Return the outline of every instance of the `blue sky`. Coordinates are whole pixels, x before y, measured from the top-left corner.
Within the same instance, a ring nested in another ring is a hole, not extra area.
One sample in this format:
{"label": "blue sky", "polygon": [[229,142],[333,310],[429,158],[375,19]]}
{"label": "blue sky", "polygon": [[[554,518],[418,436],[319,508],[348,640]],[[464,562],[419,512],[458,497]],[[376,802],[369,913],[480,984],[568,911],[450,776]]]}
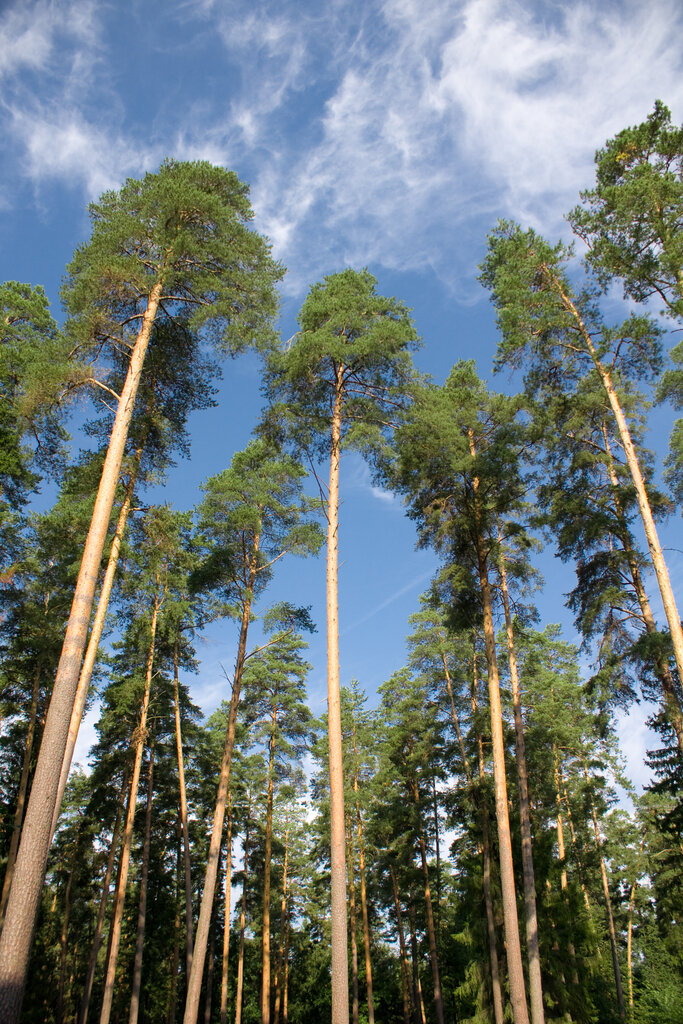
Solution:
{"label": "blue sky", "polygon": [[[289,271],[283,285],[282,335],[294,333],[296,313],[311,283],[345,266],[370,266],[383,293],[395,294],[412,307],[424,345],[417,362],[441,382],[456,359],[473,357],[489,381],[496,338],[492,313],[475,279],[487,232],[501,215],[528,224],[552,238],[569,233],[562,217],[592,180],[594,150],[623,126],[644,120],[658,97],[683,121],[683,8],[675,1],[516,3],[499,0],[333,0],[327,4],[263,0],[122,0],[112,4],[87,0],[23,0],[5,5],[0,18],[0,216],[2,277],[44,284],[57,315],[60,279],[75,247],[89,235],[86,201],[158,165],[166,155],[224,163],[250,184],[257,224]],[[414,552],[414,534],[397,500],[377,490],[360,460],[348,455],[344,464],[340,599],[342,679],[355,675],[370,692],[403,662],[407,622],[435,564],[428,552]],[[184,508],[197,501],[200,481],[227,466],[234,451],[245,445],[260,408],[258,362],[249,356],[226,366],[220,407],[194,417],[192,461],[174,469],[160,498]],[[321,561],[289,564],[272,594],[313,605],[320,630],[311,644],[311,702],[320,711],[324,695],[324,565]],[[224,692],[220,663],[233,666],[233,628],[223,624],[207,633],[202,674],[192,685],[198,702],[209,709]],[[568,621],[561,594],[571,586],[571,574],[546,558],[547,589],[542,602],[544,621]],[[637,715],[622,733],[635,770],[644,739]],[[663,453],[670,416],[658,413],[652,445]],[[683,582],[683,554],[672,550],[669,563],[675,587]],[[678,527],[668,528],[671,547]]]}

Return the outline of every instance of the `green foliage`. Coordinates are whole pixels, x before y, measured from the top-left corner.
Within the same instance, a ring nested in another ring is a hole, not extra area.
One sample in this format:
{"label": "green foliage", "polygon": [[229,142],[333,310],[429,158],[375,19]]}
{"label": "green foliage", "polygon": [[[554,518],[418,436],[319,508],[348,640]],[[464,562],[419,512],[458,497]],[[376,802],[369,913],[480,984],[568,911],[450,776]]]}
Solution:
{"label": "green foliage", "polygon": [[653,111],[643,123],[622,130],[596,153],[596,186],[581,193],[582,204],[574,208],[568,216],[573,229],[590,246],[586,261],[604,286],[615,277],[623,282],[624,294],[641,303],[656,294],[662,299],[671,315],[678,317],[683,313],[683,128],[672,126],[670,110],[658,99]]}

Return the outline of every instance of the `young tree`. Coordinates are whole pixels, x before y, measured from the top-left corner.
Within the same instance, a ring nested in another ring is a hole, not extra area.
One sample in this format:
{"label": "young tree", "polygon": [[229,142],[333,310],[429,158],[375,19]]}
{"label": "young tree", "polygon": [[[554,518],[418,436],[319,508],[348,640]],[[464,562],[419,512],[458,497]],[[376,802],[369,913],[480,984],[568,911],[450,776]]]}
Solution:
{"label": "young tree", "polygon": [[27,812],[5,924],[0,941],[0,1011],[9,1023],[18,1020],[64,753],[99,568],[124,449],[152,329],[158,319],[182,319],[190,329],[215,336],[231,351],[272,340],[271,322],[276,306],[273,286],[282,271],[270,258],[266,243],[247,227],[251,214],[245,187],[232,172],[203,163],[168,162],[140,181],[130,179],[119,192],[108,192],[90,208],[93,225],[92,240],[77,251],[67,273],[63,296],[69,315],[68,334],[79,350],[94,354],[110,345],[131,355],[121,393],[113,395],[117,408],[57,674]]}
{"label": "young tree", "polygon": [[278,408],[298,446],[318,456],[329,455],[329,481],[327,493],[327,626],[329,762],[331,805],[331,884],[333,1024],[347,1024],[349,1015],[347,948],[344,803],[339,683],[338,596],[338,520],[340,459],[342,448],[358,448],[366,453],[376,450],[401,404],[405,404],[413,373],[409,351],[416,346],[417,338],[408,310],[398,300],[377,295],[375,278],[368,272],[348,269],[313,286],[299,314],[300,330],[287,348],[271,357],[268,372],[268,393],[282,403]]}

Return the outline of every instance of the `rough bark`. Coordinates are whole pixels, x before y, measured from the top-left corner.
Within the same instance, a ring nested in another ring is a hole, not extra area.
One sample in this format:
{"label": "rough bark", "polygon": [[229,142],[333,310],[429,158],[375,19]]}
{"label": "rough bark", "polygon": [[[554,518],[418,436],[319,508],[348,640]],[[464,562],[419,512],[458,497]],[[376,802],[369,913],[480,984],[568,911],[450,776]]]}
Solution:
{"label": "rough bark", "polygon": [[161,601],[157,592],[154,602],[150,631],[150,644],[147,661],[144,691],[140,719],[137,731],[135,754],[127,816],[123,835],[119,871],[110,936],[110,944],[100,1020],[100,1024],[108,1024],[111,1012],[123,917],[123,913],[133,835],[133,829],[142,759],[147,733],[147,720],[150,700],[155,648],[156,629]]}
{"label": "rough bark", "polygon": [[520,686],[508,589],[505,559],[502,548],[502,535],[499,527],[499,560],[500,580],[505,620],[508,661],[512,694],[515,735],[516,767],[519,797],[526,938],[528,962],[530,1004],[532,1024],[545,1024],[538,930],[538,924],[532,844],[531,822],[526,749],[521,704]]}
{"label": "rough bark", "polygon": [[128,773],[124,772],[117,808],[115,821],[108,855],[95,928],[84,986],[78,1020],[78,1024],[87,1024],[90,1000],[102,935],[104,922],[109,895],[109,888],[119,842],[121,824],[126,793],[128,786]]}
{"label": "rough bark", "polygon": [[34,673],[28,726],[22,763],[22,769],[19,784],[11,839],[0,901],[0,929],[3,923],[15,866],[21,831],[29,779],[37,721],[37,711],[40,688],[41,666],[39,661]]}
{"label": "rough bark", "polygon": [[229,782],[242,677],[246,655],[246,648],[254,584],[256,579],[259,544],[259,536],[256,536],[247,581],[247,586],[244,598],[237,657],[222,760],[200,912],[196,933],[194,952],[187,990],[184,1024],[196,1024],[198,1012],[204,966],[217,877],[219,858]]}
{"label": "rough bark", "polygon": [[329,489],[328,495],[327,568],[327,646],[329,767],[330,779],[331,861],[331,943],[332,965],[332,1024],[349,1024],[347,917],[346,912],[346,882],[341,714],[339,679],[338,600],[338,529],[339,475],[344,366],[340,366],[337,371],[331,433]]}
{"label": "rough bark", "polygon": [[87,636],[97,578],[127,437],[148,344],[162,291],[162,282],[158,281],[151,290],[120,398],[101,477],[90,527],[86,541],[38,758],[30,799],[28,803],[4,925],[0,940],[0,1018],[7,1024],[18,1024],[32,940],[45,873],[58,790],[69,728]]}
{"label": "rough bark", "polygon": [[177,640],[174,644],[174,706],[176,751],[178,768],[179,790],[179,800],[183,840],[185,895],[186,970],[189,979],[192,964],[193,948],[192,888],[188,810],[185,780],[179,693],[178,646]]}

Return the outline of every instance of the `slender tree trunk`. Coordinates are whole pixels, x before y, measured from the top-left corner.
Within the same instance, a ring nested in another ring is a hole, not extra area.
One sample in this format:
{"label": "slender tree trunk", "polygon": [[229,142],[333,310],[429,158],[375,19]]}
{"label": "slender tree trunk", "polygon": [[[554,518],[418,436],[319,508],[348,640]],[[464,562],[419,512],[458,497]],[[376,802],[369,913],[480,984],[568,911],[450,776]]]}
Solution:
{"label": "slender tree trunk", "polygon": [[2,927],[14,871],[19,843],[29,779],[37,721],[37,711],[40,688],[41,664],[39,660],[34,673],[28,726],[14,818],[13,827],[3,885],[2,894],[0,898],[0,927]]}
{"label": "slender tree trunk", "polygon": [[410,970],[402,920],[402,914],[395,870],[392,863],[389,867],[392,884],[392,889],[396,914],[401,966],[403,1009],[404,1024],[409,1024],[413,1018],[414,1010],[412,1003],[412,990],[410,982]]}
{"label": "slender tree trunk", "polygon": [[178,769],[180,810],[183,840],[185,889],[186,957],[186,972],[189,979],[192,964],[193,948],[192,882],[191,873],[189,826],[182,741],[179,689],[178,643],[176,639],[174,643],[174,701],[176,749]]}
{"label": "slender tree trunk", "polygon": [[[626,1016],[620,967],[618,957],[618,948],[606,866],[602,851],[602,843],[599,830],[597,815],[594,803],[591,798],[591,812],[597,852],[599,856],[602,882],[609,933],[617,1002],[620,1018],[625,1022]],[[586,768],[583,772],[588,780]]]}
{"label": "slender tree trunk", "polygon": [[242,677],[246,655],[246,648],[254,584],[256,580],[260,537],[256,535],[247,578],[247,586],[245,591],[236,665],[229,711],[226,736],[220,772],[212,832],[211,836],[193,958],[187,989],[184,1024],[196,1024],[197,1020],[209,929],[215,891],[222,834],[229,782]]}
{"label": "slender tree trunk", "polygon": [[439,826],[438,801],[435,776],[432,774],[432,802],[435,836],[436,885],[436,936],[437,950],[440,957],[441,940],[441,914],[442,892],[442,878],[440,849]]}
{"label": "slender tree trunk", "polygon": [[289,944],[290,930],[289,909],[287,912],[285,931],[284,961],[284,981],[283,1004],[283,1024],[288,1024],[288,992],[289,970]]}
{"label": "slender tree trunk", "polygon": [[80,840],[82,822],[80,819],[76,833],[65,894],[64,909],[60,934],[60,970],[57,1001],[57,1020],[61,1022],[64,1018],[64,993],[66,982],[67,958],[68,948],[67,944],[69,923],[71,907],[71,895],[76,861]]}
{"label": "slender tree trunk", "polygon": [[240,918],[240,938],[235,1003],[235,1024],[241,1024],[244,969],[245,935],[248,869],[249,857],[249,827],[247,823],[244,841],[244,872]]}
{"label": "slender tree trunk", "polygon": [[181,867],[181,850],[180,846],[181,840],[179,834],[176,859],[176,911],[174,919],[174,926],[173,951],[171,961],[171,981],[168,1004],[167,1019],[167,1024],[175,1024],[177,1003],[178,974],[180,958],[180,911],[179,907]]}
{"label": "slender tree trunk", "polygon": [[616,421],[627,464],[635,489],[642,521],[672,640],[679,678],[683,679],[683,630],[658,536],[638,458],[621,404],[609,372],[601,362],[590,335],[576,307],[557,278],[548,271],[566,309],[574,319],[605,390]]}
{"label": "slender tree trunk", "polygon": [[204,1009],[204,1024],[210,1024],[212,1005],[213,983],[213,979],[215,959],[215,942],[216,924],[214,915],[211,922],[207,969],[206,974],[206,987]]}
{"label": "slender tree trunk", "polygon": [[109,895],[109,888],[119,842],[121,822],[125,803],[125,797],[128,784],[127,770],[124,774],[118,802],[115,821],[108,855],[95,928],[78,1020],[78,1024],[87,1024],[89,1005],[101,941],[104,922]]}
{"label": "slender tree trunk", "polygon": [[502,532],[498,526],[500,579],[504,610],[509,669],[512,694],[515,735],[516,767],[519,796],[525,917],[529,980],[529,992],[532,1024],[545,1024],[540,960],[537,911],[533,857],[530,807],[526,753],[518,670],[509,598],[505,560],[502,547]]}
{"label": "slender tree trunk", "polygon": [[[431,896],[426,848],[421,819],[418,828],[418,839],[424,883],[424,890],[426,905],[428,937],[434,989],[434,1000],[437,1020],[438,1024],[444,1024],[444,1017],[438,961],[435,926]],[[419,808],[420,798],[417,784],[413,780],[412,785],[413,799],[419,816]]]}
{"label": "slender tree trunk", "polygon": [[285,936],[287,915],[288,897],[288,867],[289,841],[289,826],[285,828],[284,842],[283,887],[281,902],[280,932],[275,984],[275,1001],[273,1019],[273,1024],[279,1024],[282,999]]}
{"label": "slender tree trunk", "polygon": [[227,810],[228,821],[226,845],[226,867],[224,897],[224,925],[221,970],[221,991],[220,1024],[227,1024],[228,992],[229,941],[230,935],[230,909],[232,878],[232,818],[231,795],[228,791]]}
{"label": "slender tree trunk", "polygon": [[[568,880],[566,866],[566,850],[564,838],[564,830],[561,801],[560,785],[559,754],[555,742],[553,746],[554,760],[554,770],[557,808],[556,825],[558,848],[558,857],[561,867],[561,886],[562,892],[565,897],[568,886]],[[568,946],[572,967],[572,982],[576,987],[579,983],[575,947],[572,941],[568,941]]]}
{"label": "slender tree trunk", "polygon": [[277,710],[273,707],[269,743],[268,783],[267,796],[266,831],[265,841],[263,905],[262,918],[262,1001],[261,1008],[262,1024],[270,1024],[271,977],[270,928],[270,908],[273,806],[274,782],[275,737]]}
{"label": "slender tree trunk", "polygon": [[7,1024],[18,1024],[32,940],[45,873],[60,776],[93,602],[95,588],[118,479],[124,449],[147,348],[162,291],[162,282],[158,281],[151,291],[120,398],[75,590],[72,607],[46,720],[31,793],[27,808],[3,930],[0,936],[0,1018]]}
{"label": "slender tree trunk", "polygon": [[151,841],[151,831],[153,792],[154,758],[154,738],[150,745],[147,796],[141,870],[139,902],[132,984],[132,990],[129,1017],[129,1024],[137,1024],[138,1019],[142,973],[143,949],[145,933],[149,863]]}
{"label": "slender tree trunk", "polygon": [[347,923],[346,914],[346,884],[341,716],[339,680],[338,595],[338,529],[339,475],[344,367],[340,365],[337,372],[331,434],[328,503],[327,560],[327,655],[328,677],[328,728],[329,750],[331,842],[331,938],[332,970],[332,1024],[348,1024],[349,1017]]}
{"label": "slender tree trunk", "polygon": [[[362,821],[359,796],[358,771],[356,768],[353,785],[355,797],[356,815],[356,823],[359,857],[359,869],[361,904],[363,927],[364,950],[368,1015],[368,1024],[374,1024],[374,1005],[371,956],[371,944],[365,872],[365,854]],[[358,754],[355,721],[353,727],[353,743],[355,760],[358,765]]]}
{"label": "slender tree trunk", "polygon": [[413,1002],[415,1010],[415,1014],[416,1024],[426,1024],[426,1016],[420,979],[419,966],[419,952],[416,931],[414,897],[411,884],[409,908],[409,912],[413,982]]}
{"label": "slender tree trunk", "polygon": [[[497,824],[498,828],[500,871],[510,995],[514,1024],[528,1024],[528,1017],[515,888],[511,838],[509,821],[502,714],[493,622],[491,591],[487,567],[487,554],[482,533],[479,481],[477,477],[473,479],[476,546],[483,617],[484,638],[488,677]],[[472,457],[476,455],[473,436],[470,431],[470,446]]]}
{"label": "slender tree trunk", "polygon": [[137,732],[136,747],[127,817],[123,836],[119,872],[119,878],[115,898],[113,919],[111,924],[110,945],[100,1019],[100,1024],[108,1024],[111,1012],[123,918],[123,912],[133,834],[133,829],[143,752],[147,734],[147,719],[150,700],[155,648],[156,627],[161,603],[157,589],[155,597],[150,631],[151,635],[146,671],[145,684],[140,720]]}
{"label": "slender tree trunk", "polygon": [[[632,544],[631,535],[619,496],[619,482],[615,468],[606,426],[603,422],[602,429],[607,459],[607,469],[614,496],[615,513],[622,532],[622,540],[630,571],[646,632],[651,636],[658,631],[644,586],[637,557]],[[662,687],[666,715],[677,737],[679,748],[683,753],[683,712],[671,670],[665,658],[659,651],[654,658],[654,669]]]}
{"label": "slender tree trunk", "polygon": [[355,866],[352,845],[352,832],[350,820],[347,825],[347,841],[348,845],[347,866],[350,941],[351,953],[351,987],[352,997],[351,1016],[352,1024],[358,1024],[359,1018],[359,994],[357,940],[357,922],[355,892]]}
{"label": "slender tree trunk", "polygon": [[638,861],[636,867],[636,872],[630,894],[628,913],[627,940],[627,966],[628,988],[629,1016],[629,1020],[633,1022],[634,1014],[633,976],[632,953],[633,919],[635,902],[638,880],[638,871],[640,859],[643,851],[645,840],[643,835],[640,846]]}
{"label": "slender tree trunk", "polygon": [[81,670],[71,715],[65,752],[63,758],[52,824],[51,841],[57,825],[67,781],[93,672],[106,619],[109,601],[117,569],[121,545],[126,526],[144,447],[143,444],[136,449],[133,466],[126,488],[115,531],[93,623]]}
{"label": "slender tree trunk", "polygon": [[[482,836],[481,850],[482,854],[482,887],[485,905],[489,951],[489,957],[495,1024],[503,1024],[504,1016],[500,968],[497,950],[496,930],[491,887],[491,867],[490,826],[488,810],[484,797],[485,765],[483,739],[475,723],[475,731],[477,746],[480,789],[480,801],[476,799],[473,781],[470,781],[473,802],[479,805]],[[476,636],[473,636],[473,667],[471,701],[473,717],[476,724],[478,705],[477,691],[479,683],[476,644]]]}

